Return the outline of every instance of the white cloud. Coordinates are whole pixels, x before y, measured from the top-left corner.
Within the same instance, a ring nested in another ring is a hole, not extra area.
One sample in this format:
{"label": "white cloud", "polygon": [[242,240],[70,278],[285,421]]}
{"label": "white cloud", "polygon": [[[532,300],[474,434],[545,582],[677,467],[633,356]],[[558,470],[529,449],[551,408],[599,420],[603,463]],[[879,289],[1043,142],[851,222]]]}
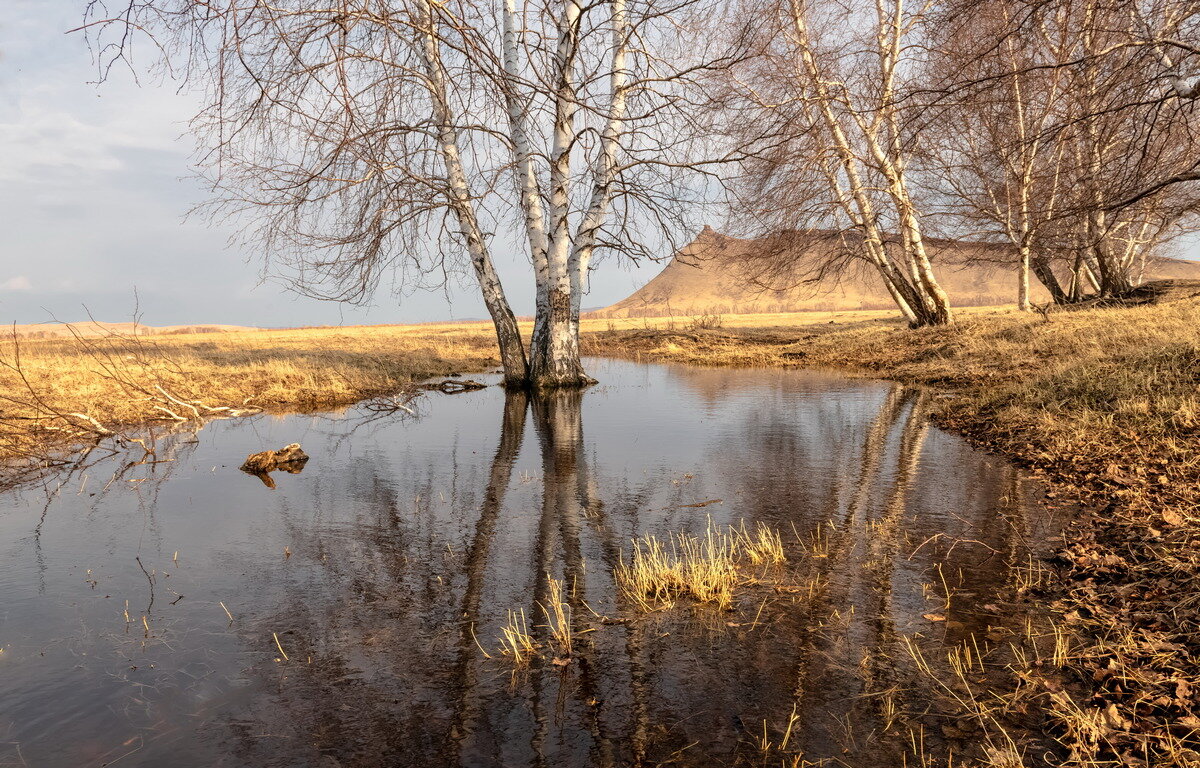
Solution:
{"label": "white cloud", "polygon": [[[40,1],[18,0],[14,13],[0,21],[0,138],[0,181],[35,183],[55,174],[112,173],[125,169],[120,152],[127,149],[168,151],[186,158],[191,148],[190,140],[178,140],[197,104],[196,97],[178,93],[174,88],[157,86],[150,77],[146,87],[139,87],[131,76],[118,69],[109,82],[98,88],[93,82],[98,75],[82,35],[63,33],[78,22],[78,10],[55,9]],[[180,171],[186,173],[186,164],[181,158]]]}
{"label": "white cloud", "polygon": [[0,282],[0,290],[13,291],[30,291],[33,287],[31,282],[26,276],[16,276]]}

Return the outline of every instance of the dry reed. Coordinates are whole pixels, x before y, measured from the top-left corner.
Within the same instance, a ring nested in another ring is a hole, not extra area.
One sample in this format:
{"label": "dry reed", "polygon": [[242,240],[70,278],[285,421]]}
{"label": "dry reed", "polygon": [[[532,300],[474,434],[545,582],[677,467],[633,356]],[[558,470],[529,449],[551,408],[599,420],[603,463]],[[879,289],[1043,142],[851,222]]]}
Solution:
{"label": "dry reed", "polygon": [[511,661],[515,666],[526,666],[537,654],[537,645],[535,639],[529,631],[524,609],[519,609],[515,611],[508,611],[506,625],[501,628],[502,633],[500,653]]}
{"label": "dry reed", "polygon": [[738,567],[743,564],[778,564],[785,561],[782,540],[779,534],[760,522],[752,534],[744,526],[715,526],[710,519],[703,534],[670,533],[665,541],[652,534],[634,541],[628,563],[623,555],[615,572],[622,593],[630,602],[646,611],[672,607],[677,599],[689,598],[701,603],[713,603],[724,610],[732,607],[736,588],[743,581]]}
{"label": "dry reed", "polygon": [[547,603],[540,604],[546,619],[546,627],[559,654],[565,658],[570,658],[573,652],[573,635],[571,606],[563,599],[563,582],[547,575],[548,587]]}

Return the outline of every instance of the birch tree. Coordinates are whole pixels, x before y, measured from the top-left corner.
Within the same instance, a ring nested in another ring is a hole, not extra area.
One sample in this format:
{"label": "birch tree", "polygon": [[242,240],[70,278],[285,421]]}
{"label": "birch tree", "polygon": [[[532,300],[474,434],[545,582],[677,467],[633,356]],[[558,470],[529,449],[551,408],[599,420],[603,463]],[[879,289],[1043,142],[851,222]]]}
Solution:
{"label": "birch tree", "polygon": [[[733,72],[727,83],[735,133],[750,125],[761,137],[756,161],[749,163],[740,188],[742,204],[771,228],[832,229],[841,233],[839,246],[831,251],[843,258],[823,263],[813,280],[844,268],[846,255],[875,269],[905,318],[914,326],[950,323],[951,305],[935,274],[910,176],[909,117],[902,100],[916,66],[917,40],[928,6],[909,7],[901,0],[878,0],[868,9],[810,0],[783,0],[745,6],[744,12],[767,22],[759,29],[757,55]],[[768,258],[786,261],[790,255],[783,251]]]}
{"label": "birch tree", "polygon": [[[296,0],[267,4],[251,0],[132,0],[113,16],[98,2],[89,2],[86,28],[105,68],[133,61],[133,48],[146,41],[173,74],[205,89],[204,107],[193,123],[200,149],[199,168],[214,186],[213,214],[242,222],[246,240],[260,247],[299,291],[325,299],[369,301],[384,280],[416,287],[439,285],[464,268],[477,284],[495,328],[507,386],[547,387],[590,383],[579,361],[579,315],[596,255],[604,251],[635,259],[656,254],[684,235],[689,208],[701,199],[710,167],[729,158],[704,159],[697,151],[694,90],[701,74],[728,63],[726,51],[690,32],[708,0],[549,0],[480,4],[459,0],[336,0],[318,7]],[[531,344],[527,350],[493,257],[507,234],[520,231],[527,247],[536,289],[536,315]]]}
{"label": "birch tree", "polygon": [[[1119,297],[1139,281],[1138,268],[1152,247],[1178,233],[1181,220],[1195,211],[1200,198],[1185,182],[1200,180],[1193,101],[1200,92],[1196,55],[1200,50],[1200,10],[1189,0],[1005,0],[1001,2],[946,2],[941,10],[943,26],[957,28],[962,40],[939,52],[948,58],[949,79],[938,86],[951,102],[960,122],[971,112],[985,122],[997,117],[1008,130],[978,137],[977,169],[998,156],[1029,160],[1054,149],[1036,163],[1040,176],[1053,167],[1056,191],[1031,197],[1047,216],[1039,216],[1040,253],[1054,252],[1070,276],[1069,285],[1056,290],[1053,279],[1044,280],[1056,301],[1078,301],[1090,293]],[[954,132],[944,142],[962,149],[962,138]],[[997,212],[1003,218],[1016,210],[1002,201]],[[1018,192],[1024,181],[1010,177]],[[1029,122],[1031,105],[1038,120]],[[976,197],[987,190],[976,184]],[[1045,207],[1052,200],[1056,213]]]}
{"label": "birch tree", "polygon": [[1061,61],[1053,55],[1064,47],[1063,38],[1047,39],[1047,29],[1021,30],[1014,27],[1021,0],[1002,0],[949,15],[939,26],[935,39],[936,62],[932,84],[972,78],[988,86],[959,92],[937,106],[940,124],[948,129],[927,137],[931,172],[940,179],[940,193],[951,202],[960,235],[1001,238],[1013,246],[1017,272],[1017,305],[1022,312],[1031,310],[1030,279],[1031,272],[1059,304],[1069,300],[1053,268],[1052,230],[1062,213],[1063,187],[1067,181],[1064,134],[1050,130],[1061,116],[1066,76],[1062,70],[1045,64]]}

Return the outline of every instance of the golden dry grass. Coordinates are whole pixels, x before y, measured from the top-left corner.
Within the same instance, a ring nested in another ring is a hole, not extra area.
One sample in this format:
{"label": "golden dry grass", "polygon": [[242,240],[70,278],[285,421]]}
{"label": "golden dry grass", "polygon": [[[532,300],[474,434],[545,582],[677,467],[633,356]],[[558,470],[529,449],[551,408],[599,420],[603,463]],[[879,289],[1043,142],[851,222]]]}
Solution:
{"label": "golden dry grass", "polygon": [[507,623],[502,627],[501,647],[500,652],[503,657],[509,660],[517,667],[528,665],[537,655],[538,651],[537,644],[529,629],[523,608],[516,611],[509,610]]}
{"label": "golden dry grass", "polygon": [[573,652],[573,645],[574,637],[572,611],[571,607],[564,598],[564,582],[547,575],[547,597],[546,602],[540,605],[546,620],[545,625],[556,648],[561,657],[570,658]]}
{"label": "golden dry grass", "polygon": [[632,604],[646,611],[672,607],[679,598],[688,598],[701,603],[713,603],[722,609],[732,608],[736,588],[744,581],[739,569],[742,564],[782,564],[786,559],[780,534],[760,521],[752,531],[743,523],[739,526],[715,526],[710,519],[703,534],[673,533],[663,540],[652,534],[634,541],[629,561],[622,558],[615,571],[617,581],[625,598]]}
{"label": "golden dry grass", "polygon": [[101,338],[33,341],[5,339],[0,346],[0,460],[40,454],[48,442],[69,442],[83,430],[116,430],[157,420],[174,421],[167,411],[181,418],[212,415],[211,408],[250,408],[275,411],[316,409],[348,404],[370,396],[391,393],[414,380],[460,371],[477,371],[495,364],[494,340],[487,325],[324,328],[132,337],[113,335]]}

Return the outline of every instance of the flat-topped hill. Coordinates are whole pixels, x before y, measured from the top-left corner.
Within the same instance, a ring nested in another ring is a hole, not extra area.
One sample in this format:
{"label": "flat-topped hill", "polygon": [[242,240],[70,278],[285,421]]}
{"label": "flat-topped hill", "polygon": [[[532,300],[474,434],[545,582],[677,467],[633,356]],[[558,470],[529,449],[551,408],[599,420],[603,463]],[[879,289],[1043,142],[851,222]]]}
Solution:
{"label": "flat-topped hill", "polygon": [[[819,274],[820,264],[845,258],[843,240],[830,233],[789,233],[761,239],[743,239],[725,235],[706,227],[694,241],[680,250],[657,276],[629,297],[610,306],[590,313],[591,318],[640,317],[680,315],[766,313],[827,310],[888,309],[895,306],[877,273],[860,260],[843,270],[829,270],[813,282],[807,281]],[[942,285],[956,306],[988,306],[1012,303],[1016,301],[1017,273],[1007,246],[979,242],[930,239],[926,244]],[[1147,264],[1143,279],[1200,279],[1200,262],[1157,257]],[[798,266],[786,274],[773,273],[766,265],[769,255],[782,251]],[[1032,300],[1039,303],[1050,300],[1044,289],[1031,277]]]}

